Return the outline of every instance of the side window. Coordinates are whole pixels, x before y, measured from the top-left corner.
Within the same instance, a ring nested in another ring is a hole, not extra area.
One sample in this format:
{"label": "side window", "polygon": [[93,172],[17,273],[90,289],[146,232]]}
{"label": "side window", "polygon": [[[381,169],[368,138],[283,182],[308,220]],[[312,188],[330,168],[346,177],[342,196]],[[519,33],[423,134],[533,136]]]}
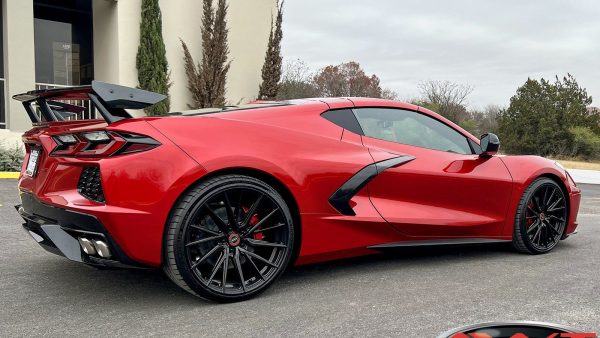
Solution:
{"label": "side window", "polygon": [[447,125],[437,120],[426,115],[411,111],[399,109],[385,108],[359,108],[354,110],[356,116],[360,125],[366,136],[419,147],[463,154],[471,154],[473,153],[466,137]]}

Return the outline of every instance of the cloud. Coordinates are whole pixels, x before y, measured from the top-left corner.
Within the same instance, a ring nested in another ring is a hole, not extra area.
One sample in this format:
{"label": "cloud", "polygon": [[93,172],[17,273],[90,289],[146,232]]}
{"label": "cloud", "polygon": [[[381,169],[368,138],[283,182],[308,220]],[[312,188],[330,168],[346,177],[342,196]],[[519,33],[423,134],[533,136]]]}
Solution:
{"label": "cloud", "polygon": [[377,74],[382,80],[383,85],[397,91],[402,99],[418,96],[417,83],[427,80],[448,80],[472,85],[476,88],[470,98],[471,106],[480,107],[491,103],[505,105],[518,87],[529,78],[551,78],[572,73],[594,98],[598,106],[600,99],[600,2],[593,0],[478,1],[472,0],[435,1],[431,0],[417,1],[380,0],[373,1],[328,0],[289,0],[285,2],[283,58],[304,60],[314,69],[351,60],[359,61],[367,72]]}

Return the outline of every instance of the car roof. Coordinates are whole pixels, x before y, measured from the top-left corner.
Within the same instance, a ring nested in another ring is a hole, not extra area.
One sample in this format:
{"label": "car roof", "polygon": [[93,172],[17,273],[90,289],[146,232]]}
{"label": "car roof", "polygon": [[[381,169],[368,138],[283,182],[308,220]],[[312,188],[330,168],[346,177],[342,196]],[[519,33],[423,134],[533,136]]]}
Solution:
{"label": "car roof", "polygon": [[463,128],[442,116],[428,109],[413,104],[392,100],[377,98],[355,97],[328,97],[324,98],[310,98],[296,99],[281,101],[269,101],[259,100],[250,102],[242,105],[228,106],[220,108],[207,108],[171,113],[169,115],[197,116],[216,117],[229,119],[250,121],[255,120],[290,118],[294,116],[298,117],[315,114],[320,114],[326,111],[336,109],[365,108],[371,107],[376,108],[393,108],[410,110],[427,115],[444,123],[450,126],[478,143],[478,139]]}

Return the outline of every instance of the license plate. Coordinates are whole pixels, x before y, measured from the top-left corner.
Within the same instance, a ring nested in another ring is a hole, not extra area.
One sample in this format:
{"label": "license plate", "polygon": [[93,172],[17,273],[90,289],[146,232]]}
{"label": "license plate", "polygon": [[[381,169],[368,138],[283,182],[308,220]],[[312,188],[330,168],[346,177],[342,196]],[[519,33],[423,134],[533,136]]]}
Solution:
{"label": "license plate", "polygon": [[32,177],[35,175],[37,168],[38,161],[40,153],[40,150],[37,148],[32,148],[31,151],[27,165],[26,169],[25,174]]}

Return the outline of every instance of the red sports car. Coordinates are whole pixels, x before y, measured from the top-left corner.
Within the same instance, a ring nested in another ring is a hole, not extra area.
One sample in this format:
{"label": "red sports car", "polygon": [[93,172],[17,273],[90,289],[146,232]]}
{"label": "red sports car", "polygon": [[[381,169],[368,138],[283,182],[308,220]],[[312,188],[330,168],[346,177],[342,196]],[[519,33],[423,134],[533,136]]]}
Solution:
{"label": "red sports car", "polygon": [[[575,231],[581,192],[567,172],[554,161],[535,156],[498,156],[499,140],[494,134],[484,134],[480,140],[446,119],[422,107],[388,100],[361,98],[329,98],[255,103],[251,105],[177,112],[165,117],[132,118],[126,109],[141,109],[161,101],[164,95],[95,81],[91,86],[35,91],[13,97],[22,102],[35,127],[23,135],[27,152],[19,184],[21,203],[17,208],[30,235],[46,249],[74,261],[96,266],[162,268],[178,286],[195,295],[218,301],[235,301],[249,298],[267,289],[289,266],[375,253],[390,247],[511,242],[518,251],[534,254],[546,253]],[[103,120],[68,120],[83,108],[72,104],[73,100],[88,100]]]}

